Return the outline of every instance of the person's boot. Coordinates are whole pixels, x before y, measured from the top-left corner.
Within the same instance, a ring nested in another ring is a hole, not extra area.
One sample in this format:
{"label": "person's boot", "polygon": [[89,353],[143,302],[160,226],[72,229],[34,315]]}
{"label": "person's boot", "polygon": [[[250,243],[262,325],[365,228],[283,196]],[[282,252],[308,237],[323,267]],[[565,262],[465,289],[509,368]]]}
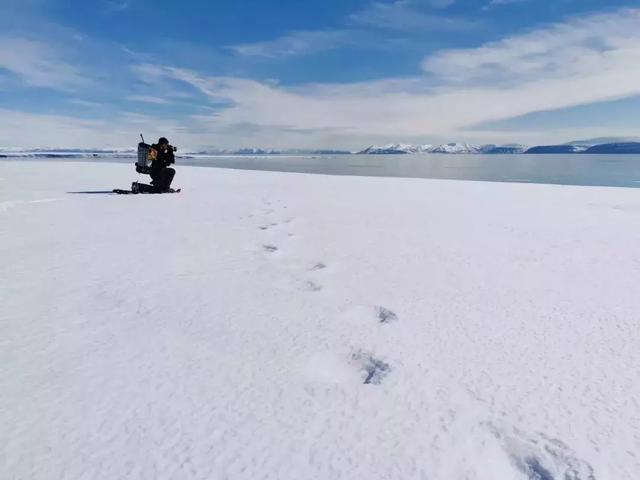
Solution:
{"label": "person's boot", "polygon": [[136,194],[140,192],[140,190],[138,182],[133,182],[131,186],[131,191]]}

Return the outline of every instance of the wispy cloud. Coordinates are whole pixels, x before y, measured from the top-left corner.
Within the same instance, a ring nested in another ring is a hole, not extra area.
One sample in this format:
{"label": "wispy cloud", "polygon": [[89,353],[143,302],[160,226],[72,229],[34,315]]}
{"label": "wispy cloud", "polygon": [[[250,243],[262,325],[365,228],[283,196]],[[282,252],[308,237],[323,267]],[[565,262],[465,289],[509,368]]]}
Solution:
{"label": "wispy cloud", "polygon": [[152,96],[142,95],[129,95],[124,98],[132,101],[153,104],[162,105],[166,105],[172,103],[164,98]]}
{"label": "wispy cloud", "polygon": [[414,0],[397,0],[391,3],[381,2],[376,2],[364,9],[349,16],[350,23],[354,25],[380,29],[405,31],[414,30],[447,31],[464,30],[476,25],[475,21],[457,17],[451,17],[432,13],[424,9],[425,3],[431,6],[445,7],[453,3],[452,1],[430,2],[421,2]]}
{"label": "wispy cloud", "polygon": [[162,99],[186,99],[191,99],[194,87],[183,84],[178,84],[170,78],[163,69],[151,63],[143,63],[130,65],[129,70],[145,87],[146,91],[152,92],[154,95],[134,95],[139,98],[142,97],[147,99],[151,97]]}
{"label": "wispy cloud", "polygon": [[373,3],[366,8],[349,15],[345,20],[342,28],[292,31],[275,39],[229,46],[226,48],[240,55],[270,58],[279,58],[312,54],[331,50],[345,46],[351,46],[371,50],[383,50],[395,43],[381,36],[380,31],[400,31],[404,33],[422,31],[421,33],[463,30],[477,25],[476,21],[430,13],[434,8],[439,9],[452,5],[455,0],[397,0],[390,3],[378,1]]}
{"label": "wispy cloud", "polygon": [[[97,139],[95,145],[113,145],[106,139],[107,125],[103,122],[81,119],[69,116],[36,114],[14,111],[6,109],[0,109],[0,145],[7,146],[19,146],[64,147],[78,145],[85,145],[93,139]],[[27,124],[29,129],[24,129]]]}
{"label": "wispy cloud", "polygon": [[316,131],[331,129],[358,135],[372,134],[405,136],[431,134],[449,134],[484,122],[512,117],[536,111],[556,109],[640,94],[640,9],[627,9],[608,14],[597,14],[546,27],[472,49],[445,51],[425,59],[423,66],[427,75],[410,78],[395,78],[355,84],[317,84],[288,88],[241,78],[211,77],[189,70],[158,66],[145,66],[157,75],[184,82],[198,89],[213,101],[229,104],[211,117],[211,125],[255,124],[268,128],[293,128]]}
{"label": "wispy cloud", "polygon": [[99,102],[91,101],[80,99],[73,98],[75,99],[69,99],[69,103],[80,106],[90,108],[100,108],[104,106],[104,104]]}
{"label": "wispy cloud", "polygon": [[[138,141],[138,132],[143,132],[150,137],[164,135],[168,132],[177,132],[184,126],[174,121],[131,112],[124,112],[108,118],[99,120],[80,118],[68,115],[36,114],[0,108],[0,146],[11,146],[51,147],[55,148],[76,147],[96,148],[109,147],[133,147]],[[196,143],[203,143],[207,139],[200,136]],[[189,134],[182,138],[190,138]]]}
{"label": "wispy cloud", "polygon": [[240,55],[274,58],[300,55],[330,50],[346,44],[350,43],[354,37],[353,32],[346,30],[311,30],[307,31],[295,31],[273,40],[228,46],[227,48]]}
{"label": "wispy cloud", "polygon": [[[626,61],[635,61],[640,51],[640,9],[624,9],[614,13],[593,15],[575,19],[484,45],[479,48],[443,51],[425,59],[422,65],[425,71],[454,84],[520,84],[539,80],[556,81],[566,79],[577,82],[606,74],[606,70],[629,74],[636,74],[635,65],[625,65]],[[622,77],[597,93],[604,94],[618,90],[626,83]]]}
{"label": "wispy cloud", "polygon": [[[411,77],[392,77],[356,83],[316,83],[293,86],[230,76],[214,76],[197,70],[146,63],[122,71],[123,75],[135,74],[136,82],[125,81],[119,97],[138,102],[160,104],[178,97],[192,95],[204,104],[197,115],[164,119],[133,112],[120,114],[101,112],[109,119],[92,121],[66,116],[36,115],[0,109],[0,144],[32,144],[35,138],[39,145],[126,146],[132,142],[131,132],[143,131],[153,135],[174,134],[182,145],[263,145],[267,146],[350,145],[365,138],[397,139],[438,137],[465,138],[478,134],[490,139],[502,134],[508,142],[514,134],[477,126],[533,112],[565,108],[640,94],[640,9],[623,9],[604,14],[593,14],[542,27],[473,48],[441,51],[425,58],[421,64],[422,72]],[[88,80],[53,43],[8,37],[0,35],[0,75],[6,70],[28,85],[66,90],[78,89]],[[244,55],[297,55],[276,42]],[[612,133],[589,126],[593,132],[563,131],[552,132],[568,138]],[[292,51],[308,51],[317,48],[310,42]],[[530,131],[527,140],[550,132]],[[78,99],[74,104],[89,107],[91,102]],[[354,41],[339,35],[335,42]],[[145,88],[131,90],[131,83]]]}
{"label": "wispy cloud", "polygon": [[439,8],[444,8],[456,3],[457,0],[406,0],[412,3],[419,3],[417,4],[425,3],[434,7]]}
{"label": "wispy cloud", "polygon": [[79,69],[64,61],[59,53],[52,46],[42,42],[25,38],[0,36],[0,69],[5,69],[17,76],[28,85],[39,87],[47,87],[62,90],[72,90],[87,83],[88,79],[82,75]]}
{"label": "wispy cloud", "polygon": [[522,3],[529,1],[530,0],[491,0],[487,5],[485,8],[488,8],[496,6],[513,4]]}

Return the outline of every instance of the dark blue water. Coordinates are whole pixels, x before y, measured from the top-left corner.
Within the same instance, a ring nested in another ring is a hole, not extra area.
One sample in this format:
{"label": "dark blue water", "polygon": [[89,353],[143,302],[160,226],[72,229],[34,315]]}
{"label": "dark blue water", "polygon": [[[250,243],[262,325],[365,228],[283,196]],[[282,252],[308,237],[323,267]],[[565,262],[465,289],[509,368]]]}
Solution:
{"label": "dark blue water", "polygon": [[[176,166],[185,165],[256,170],[342,175],[423,178],[576,185],[631,187],[640,187],[640,155],[589,155],[585,154],[541,155],[348,155],[320,156],[253,156],[249,157],[233,156],[178,158]],[[60,157],[46,161],[87,161],[133,163],[135,159],[106,157],[82,158]],[[9,158],[2,160],[17,160]]]}

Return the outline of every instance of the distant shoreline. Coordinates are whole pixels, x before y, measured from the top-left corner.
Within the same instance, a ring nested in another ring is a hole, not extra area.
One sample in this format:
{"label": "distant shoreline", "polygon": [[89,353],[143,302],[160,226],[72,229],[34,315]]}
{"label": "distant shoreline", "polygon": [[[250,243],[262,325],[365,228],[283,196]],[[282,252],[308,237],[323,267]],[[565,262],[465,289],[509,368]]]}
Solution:
{"label": "distant shoreline", "polygon": [[[421,154],[470,155],[483,154],[490,155],[551,154],[640,154],[640,142],[631,141],[591,144],[587,143],[572,143],[553,145],[541,145],[529,147],[517,144],[495,145],[491,144],[478,146],[465,143],[452,143],[437,145],[390,144],[383,146],[372,145],[363,150],[353,152],[339,149],[318,149],[314,150],[296,149],[255,149],[183,151],[178,153],[180,158],[217,157],[259,157],[276,156],[283,157],[287,156],[340,155],[398,155]],[[45,158],[68,157],[88,157],[110,156],[128,158],[133,158],[136,154],[135,149],[99,149],[57,148],[50,149],[38,148],[33,149],[5,148],[0,148],[0,158],[17,157],[34,157]]]}

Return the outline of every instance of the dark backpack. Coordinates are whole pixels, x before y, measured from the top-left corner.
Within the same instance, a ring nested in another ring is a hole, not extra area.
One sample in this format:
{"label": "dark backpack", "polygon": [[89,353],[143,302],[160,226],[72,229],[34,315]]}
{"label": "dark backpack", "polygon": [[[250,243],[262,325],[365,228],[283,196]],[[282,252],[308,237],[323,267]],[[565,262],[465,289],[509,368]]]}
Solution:
{"label": "dark backpack", "polygon": [[143,142],[139,142],[138,145],[136,167],[136,171],[139,173],[148,174],[151,169],[151,161],[149,155],[151,149],[150,145]]}

